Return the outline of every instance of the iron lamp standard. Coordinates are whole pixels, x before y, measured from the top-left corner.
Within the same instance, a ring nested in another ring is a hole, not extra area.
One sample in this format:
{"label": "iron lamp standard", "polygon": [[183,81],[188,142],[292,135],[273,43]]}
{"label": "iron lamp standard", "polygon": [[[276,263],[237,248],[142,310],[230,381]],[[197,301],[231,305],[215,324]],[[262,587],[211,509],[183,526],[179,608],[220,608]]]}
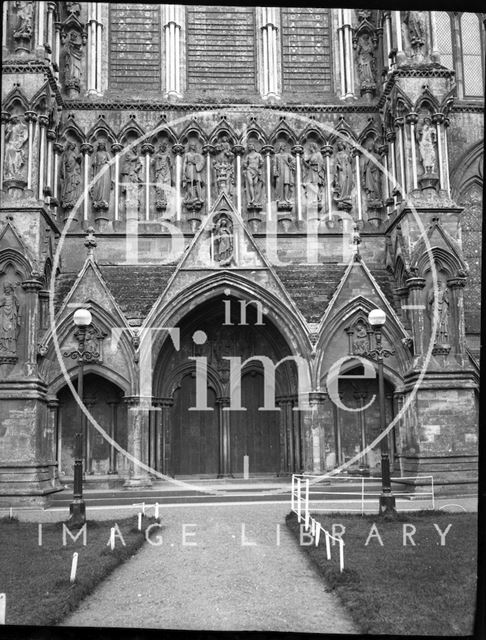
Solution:
{"label": "iron lamp standard", "polygon": [[[383,348],[382,343],[382,335],[381,330],[386,321],[386,316],[385,312],[379,309],[373,309],[368,316],[368,321],[373,330],[375,338],[375,348],[369,350],[367,355],[371,358],[376,360],[378,367],[378,382],[379,402],[380,430],[382,434],[386,428],[385,405],[385,397],[383,363],[384,358],[392,355],[394,351]],[[381,453],[381,474],[382,492],[380,496],[379,507],[379,511],[380,515],[394,515],[396,512],[396,501],[391,489],[390,466],[388,440],[388,435],[381,439],[380,443]]]}
{"label": "iron lamp standard", "polygon": [[[75,434],[74,459],[74,475],[73,500],[70,505],[70,515],[68,520],[68,524],[73,527],[81,527],[86,521],[86,514],[85,503],[83,497],[83,449],[84,435],[83,431],[84,421],[84,416],[81,404],[79,407],[79,415],[78,430]],[[73,316],[73,321],[78,330],[74,333],[78,343],[78,349],[64,353],[64,357],[69,357],[79,362],[77,387],[77,392],[81,403],[83,402],[84,392],[83,388],[84,364],[99,357],[99,353],[95,352],[91,352],[85,349],[86,333],[88,328],[91,324],[92,316],[89,310],[81,308],[76,310]]]}

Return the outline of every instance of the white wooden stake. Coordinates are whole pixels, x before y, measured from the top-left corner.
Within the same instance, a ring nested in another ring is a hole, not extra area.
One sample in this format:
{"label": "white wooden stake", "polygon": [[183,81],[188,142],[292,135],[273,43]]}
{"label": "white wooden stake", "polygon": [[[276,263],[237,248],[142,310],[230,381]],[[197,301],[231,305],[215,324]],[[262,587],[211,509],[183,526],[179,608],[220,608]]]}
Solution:
{"label": "white wooden stake", "polygon": [[78,554],[79,553],[75,552],[73,554],[71,570],[70,579],[70,583],[74,583],[76,576],[77,567],[78,561]]}
{"label": "white wooden stake", "polygon": [[340,540],[339,548],[340,554],[340,572],[343,572],[344,568],[344,544],[342,540]]}
{"label": "white wooden stake", "polygon": [[38,523],[38,545],[41,546],[42,546],[42,533],[43,535],[42,526],[43,526],[42,523]]}
{"label": "white wooden stake", "polygon": [[14,508],[10,507],[9,514],[9,518],[12,519],[13,519],[13,509]]}
{"label": "white wooden stake", "polygon": [[0,624],[3,625],[5,624],[6,612],[6,594],[4,593],[0,593]]}
{"label": "white wooden stake", "polygon": [[110,531],[110,547],[112,551],[114,550],[115,546],[115,529],[113,526]]}
{"label": "white wooden stake", "polygon": [[244,455],[243,465],[244,475],[244,479],[247,480],[249,479],[249,457],[248,455]]}
{"label": "white wooden stake", "polygon": [[324,530],[325,534],[326,552],[327,560],[330,560],[331,558],[330,542],[329,537],[327,530]]}
{"label": "white wooden stake", "polygon": [[138,514],[138,530],[141,530],[142,520],[142,514],[140,511]]}
{"label": "white wooden stake", "polygon": [[159,517],[159,504],[160,503],[156,502],[155,507],[155,518],[158,519]]}
{"label": "white wooden stake", "polygon": [[320,522],[318,525],[317,523],[317,528],[315,534],[315,546],[317,547],[319,544],[321,527]]}

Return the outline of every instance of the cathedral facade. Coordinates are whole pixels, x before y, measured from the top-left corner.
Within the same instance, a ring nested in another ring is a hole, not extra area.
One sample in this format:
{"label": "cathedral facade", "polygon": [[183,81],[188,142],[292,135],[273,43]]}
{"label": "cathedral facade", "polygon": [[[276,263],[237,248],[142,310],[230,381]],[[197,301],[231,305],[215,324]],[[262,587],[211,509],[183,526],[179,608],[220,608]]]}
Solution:
{"label": "cathedral facade", "polygon": [[[380,473],[381,425],[374,351],[377,336],[367,317],[374,308],[387,314],[383,327],[385,427],[393,475],[414,486],[433,480],[442,489],[473,486],[477,479],[481,215],[482,201],[485,16],[473,13],[347,9],[28,1],[3,3],[0,250],[0,501],[4,504],[43,502],[72,477],[76,441],[80,437],[86,481],[96,486],[136,487],[171,478],[286,476],[292,473]],[[88,309],[92,318],[87,328],[74,324],[77,309]],[[83,392],[78,387],[82,359]]]}

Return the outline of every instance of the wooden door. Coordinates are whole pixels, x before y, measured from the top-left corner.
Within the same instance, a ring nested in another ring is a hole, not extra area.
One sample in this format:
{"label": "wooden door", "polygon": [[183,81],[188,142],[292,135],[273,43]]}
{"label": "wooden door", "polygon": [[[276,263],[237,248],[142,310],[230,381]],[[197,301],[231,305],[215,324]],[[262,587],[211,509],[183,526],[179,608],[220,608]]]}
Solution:
{"label": "wooden door", "polygon": [[243,473],[243,459],[245,455],[249,455],[249,468],[250,474],[261,473],[278,473],[280,466],[280,438],[279,429],[280,413],[276,411],[259,411],[258,407],[263,407],[264,395],[263,374],[252,372],[242,377],[242,406],[248,409],[244,411],[230,411],[230,440],[231,472],[238,474]]}
{"label": "wooden door", "polygon": [[195,391],[195,378],[188,374],[182,379],[180,388],[175,392],[172,414],[172,467],[175,475],[214,475],[218,474],[219,445],[218,418],[215,393],[212,389],[208,389],[208,399],[207,406],[212,408],[212,411],[189,411],[189,407],[195,406],[196,402]]}

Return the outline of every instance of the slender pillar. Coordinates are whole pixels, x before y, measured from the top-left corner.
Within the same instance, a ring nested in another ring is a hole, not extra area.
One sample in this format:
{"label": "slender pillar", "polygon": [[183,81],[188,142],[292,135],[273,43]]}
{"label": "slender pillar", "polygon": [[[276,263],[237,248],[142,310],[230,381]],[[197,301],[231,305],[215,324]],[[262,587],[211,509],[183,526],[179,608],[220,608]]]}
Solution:
{"label": "slender pillar", "polygon": [[46,184],[44,190],[45,194],[49,196],[53,196],[54,190],[53,161],[53,145],[56,138],[56,132],[52,129],[47,130],[47,159],[46,180]]}
{"label": "slender pillar", "polygon": [[265,155],[266,174],[267,196],[267,221],[272,221],[272,200],[271,177],[271,155],[274,151],[273,146],[269,145],[263,145],[261,150]]}
{"label": "slender pillar", "polygon": [[410,312],[411,328],[413,337],[414,349],[414,357],[421,356],[424,352],[424,348],[429,346],[424,344],[425,318],[424,314],[425,308],[422,291],[425,286],[425,279],[420,277],[413,277],[406,280],[406,284],[409,290],[409,304],[414,307]]}
{"label": "slender pillar", "polygon": [[88,221],[89,207],[89,194],[88,190],[89,180],[89,156],[93,150],[93,146],[88,143],[84,143],[80,145],[80,149],[83,154],[84,183],[83,217],[84,221]]}
{"label": "slender pillar", "polygon": [[296,157],[296,186],[295,184],[296,192],[297,221],[301,222],[303,218],[302,213],[302,167],[301,169],[302,162],[302,158],[304,150],[302,145],[297,144],[292,147],[292,151]]}
{"label": "slender pillar", "polygon": [[214,151],[214,146],[210,144],[204,144],[202,150],[205,155],[206,159],[206,203],[208,214],[211,208],[212,195],[212,191],[211,160],[211,156]]}
{"label": "slender pillar", "polygon": [[166,97],[170,98],[173,97],[178,98],[182,97],[180,73],[181,67],[181,34],[183,18],[183,8],[178,5],[164,5],[164,28],[165,50],[165,64],[166,68],[165,81],[165,85]]}
{"label": "slender pillar", "polygon": [[102,45],[102,40],[103,26],[101,22],[101,3],[97,2],[96,5],[96,62],[95,84],[95,88],[98,94],[101,94],[101,67]]}
{"label": "slender pillar", "polygon": [[56,437],[56,458],[58,474],[60,477],[62,473],[62,427],[63,429],[62,420],[62,411],[61,409],[62,405],[60,402],[59,405],[57,414]]}
{"label": "slender pillar", "polygon": [[36,46],[44,52],[45,38],[45,31],[46,1],[39,1],[36,3],[37,7],[37,39]]}
{"label": "slender pillar", "polygon": [[171,409],[173,405],[173,398],[162,398],[160,401],[160,405],[162,409],[161,414],[161,446],[160,455],[162,463],[162,472],[166,475],[174,475],[172,465],[172,438],[170,418],[171,414]]}
{"label": "slender pillar", "polygon": [[60,43],[61,25],[58,21],[55,24],[55,35],[54,52],[53,59],[54,75],[56,80],[59,81],[59,74],[60,52],[60,48],[61,44]]}
{"label": "slender pillar", "polygon": [[449,334],[452,334],[453,340],[449,342],[455,347],[455,355],[460,364],[464,364],[467,360],[466,353],[466,342],[464,316],[464,305],[463,294],[467,279],[464,277],[456,277],[448,280],[446,285],[449,287],[451,295],[451,302],[450,306],[451,312],[451,320],[449,328]]}
{"label": "slender pillar", "polygon": [[[2,45],[3,51],[6,55],[8,53],[7,44],[7,30],[9,7],[9,1],[4,1],[2,9]],[[2,150],[4,147],[2,142],[2,144]]]}
{"label": "slender pillar", "polygon": [[447,117],[445,117],[442,126],[443,137],[444,147],[444,164],[443,162],[444,170],[444,174],[445,188],[449,197],[451,197],[450,176],[449,169],[448,140],[447,130],[450,124],[450,119]]}
{"label": "slender pillar", "polygon": [[59,205],[59,161],[64,149],[63,145],[58,142],[53,142],[54,160],[54,173],[52,191],[52,196],[56,205]]}
{"label": "slender pillar", "polygon": [[337,33],[338,38],[339,58],[340,88],[341,86],[341,96],[343,99],[346,95],[346,75],[345,66],[344,43],[343,16],[343,9],[337,9],[338,22]]}
{"label": "slender pillar", "polygon": [[145,203],[145,220],[148,221],[150,220],[150,184],[151,182],[150,177],[151,173],[150,168],[151,166],[150,161],[150,157],[154,151],[154,147],[151,143],[144,142],[141,147],[141,151],[144,156],[144,165],[145,181],[144,197]]}
{"label": "slender pillar", "polygon": [[55,397],[48,397],[47,401],[48,415],[47,426],[44,437],[44,449],[46,457],[46,461],[49,466],[51,475],[51,481],[54,487],[58,478],[57,461],[57,434],[58,418],[59,400]]}
{"label": "slender pillar", "polygon": [[176,169],[175,192],[176,218],[177,221],[181,221],[182,217],[181,187],[182,177],[182,156],[184,152],[184,146],[181,144],[173,144],[172,150],[176,155]]}
{"label": "slender pillar", "polygon": [[28,377],[37,377],[38,373],[37,358],[39,314],[39,292],[43,287],[41,280],[41,274],[36,272],[32,272],[31,277],[21,284],[25,294],[25,300],[23,313],[26,330],[25,375]]}
{"label": "slender pillar", "polygon": [[331,187],[332,181],[330,163],[330,159],[332,155],[333,151],[333,147],[329,144],[325,144],[321,150],[326,160],[326,182],[327,200],[328,216],[330,220],[332,217],[332,194]]}
{"label": "slender pillar", "polygon": [[361,151],[357,148],[353,148],[352,153],[355,159],[356,181],[357,200],[358,210],[358,219],[362,220],[363,217],[362,212],[362,204],[361,183],[360,160],[361,155]]}
{"label": "slender pillar", "polygon": [[47,57],[49,61],[53,61],[53,52],[55,44],[54,39],[54,13],[56,6],[56,2],[48,1],[47,4],[47,35],[46,39],[47,45],[46,49],[48,54]]}
{"label": "slender pillar", "polygon": [[406,182],[405,160],[404,155],[404,140],[403,136],[404,118],[395,118],[395,125],[398,130],[398,151],[400,171],[400,186],[405,194],[408,192],[408,186]]}
{"label": "slender pillar", "polygon": [[[10,118],[10,114],[6,111],[1,111],[1,139],[0,144],[1,148],[0,155],[0,192],[3,188],[4,161],[5,139],[5,129],[8,122]],[[29,139],[30,141],[30,134]],[[29,164],[30,167],[30,161]]]}
{"label": "slender pillar", "polygon": [[302,444],[301,419],[300,411],[294,411],[294,409],[298,404],[298,399],[292,399],[292,408],[291,412],[292,416],[292,425],[294,441],[294,472],[299,473],[303,470],[302,453],[303,448]]}
{"label": "slender pillar", "polygon": [[[361,451],[365,450],[367,445],[366,430],[365,412],[363,409],[368,394],[362,392],[358,392],[353,395],[357,400],[361,410],[357,413],[357,417],[360,431],[360,443]],[[363,455],[360,460],[359,469],[361,475],[369,475],[369,465],[367,455]]]}
{"label": "slender pillar", "polygon": [[[109,435],[112,439],[116,441],[117,436],[118,422],[118,408],[119,402],[115,400],[108,403],[111,408],[111,418],[109,431]],[[110,443],[109,452],[109,467],[108,474],[114,474],[117,472],[116,465],[116,450],[114,446]]]}
{"label": "slender pillar", "polygon": [[[93,475],[92,460],[93,438],[93,428],[90,422],[87,420],[85,415],[83,413],[83,418],[85,438],[84,437],[85,445],[85,473],[88,475]],[[93,408],[96,404],[96,400],[93,398],[84,398],[84,405],[91,414]]]}
{"label": "slender pillar", "polygon": [[230,454],[230,437],[229,410],[224,410],[230,406],[230,397],[222,397],[217,399],[219,422],[219,439],[220,443],[219,456],[219,470],[218,477],[232,477]]}
{"label": "slender pillar", "polygon": [[294,434],[293,413],[292,409],[293,407],[293,403],[291,399],[287,398],[284,404],[284,407],[286,415],[286,423],[287,431],[286,435],[287,443],[287,471],[290,473],[294,473],[296,470],[294,446]]}
{"label": "slender pillar", "polygon": [[418,120],[418,115],[414,112],[412,112],[407,115],[406,120],[410,127],[410,141],[411,149],[412,171],[412,187],[414,190],[418,189],[417,162],[416,155],[415,130],[415,126]]}
{"label": "slender pillar", "polygon": [[289,469],[288,448],[288,429],[286,407],[286,401],[282,398],[276,399],[276,404],[279,409],[280,431],[280,468],[279,475],[283,475],[287,473]]}
{"label": "slender pillar", "polygon": [[233,146],[232,150],[235,155],[236,159],[236,203],[238,214],[242,215],[242,171],[241,164],[242,156],[245,150],[243,146],[239,144]]}
{"label": "slender pillar", "polygon": [[40,115],[38,120],[40,129],[40,141],[39,162],[38,185],[38,196],[39,200],[44,199],[45,170],[46,148],[46,131],[48,123],[48,117],[44,115]]}
{"label": "slender pillar", "polygon": [[263,98],[278,99],[279,95],[278,71],[279,69],[277,47],[278,23],[278,13],[279,9],[276,7],[260,7],[261,35],[262,47],[261,45],[262,58],[263,76],[261,86]]}
{"label": "slender pillar", "polygon": [[401,26],[401,11],[393,11],[392,16],[393,30],[395,37],[396,48],[397,52],[396,57],[396,62],[397,66],[402,66],[406,61],[406,57],[403,48]]}
{"label": "slender pillar", "polygon": [[120,217],[119,206],[119,178],[120,174],[119,169],[119,154],[123,147],[120,143],[113,143],[111,146],[112,153],[114,154],[114,220],[118,221]]}
{"label": "slender pillar", "polygon": [[146,403],[137,396],[129,396],[124,399],[128,406],[128,441],[129,453],[135,458],[135,462],[130,461],[129,466],[129,477],[123,485],[128,488],[136,488],[144,486],[151,486],[152,482],[146,470],[140,467],[137,462],[147,463],[148,435],[148,424],[150,404]]}
{"label": "slender pillar", "polygon": [[380,147],[379,151],[382,158],[383,158],[383,162],[385,171],[384,188],[384,195],[385,203],[387,206],[387,212],[388,208],[390,196],[389,179],[388,175],[389,173],[389,168],[388,155],[389,149],[387,144],[385,144]]}

